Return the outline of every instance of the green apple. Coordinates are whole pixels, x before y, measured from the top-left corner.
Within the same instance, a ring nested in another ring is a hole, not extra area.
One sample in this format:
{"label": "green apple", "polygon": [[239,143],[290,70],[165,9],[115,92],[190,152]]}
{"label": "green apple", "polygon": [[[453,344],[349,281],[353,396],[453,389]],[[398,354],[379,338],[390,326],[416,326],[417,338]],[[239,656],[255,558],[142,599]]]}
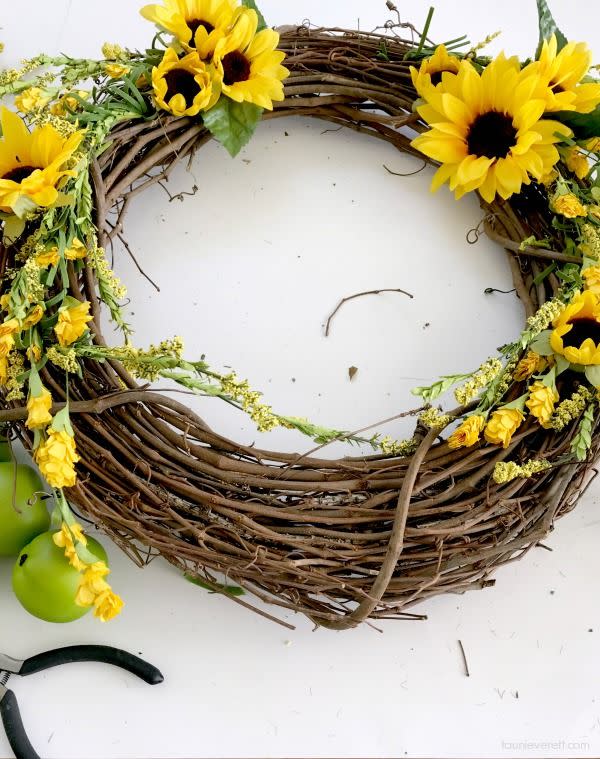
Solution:
{"label": "green apple", "polygon": [[36,536],[48,529],[50,521],[45,502],[42,498],[44,487],[39,476],[32,468],[25,465],[16,465],[11,461],[0,461],[0,556],[16,556],[24,546]]}
{"label": "green apple", "polygon": [[[76,604],[75,600],[81,576],[79,572],[69,564],[63,549],[53,543],[53,532],[44,532],[22,549],[13,570],[13,587],[16,597],[28,612],[44,621],[60,623],[73,621],[85,615],[93,607],[81,607]],[[100,559],[108,564],[106,551],[94,538],[88,537],[87,548]]]}
{"label": "green apple", "polygon": [[8,462],[12,460],[11,449],[8,443],[6,438],[0,436],[0,462]]}

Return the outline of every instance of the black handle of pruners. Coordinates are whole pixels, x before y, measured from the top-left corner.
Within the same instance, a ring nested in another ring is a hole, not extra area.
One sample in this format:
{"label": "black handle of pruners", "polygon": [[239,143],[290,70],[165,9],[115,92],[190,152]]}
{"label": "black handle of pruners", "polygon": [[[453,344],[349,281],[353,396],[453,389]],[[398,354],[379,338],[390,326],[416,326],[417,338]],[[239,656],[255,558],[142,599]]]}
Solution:
{"label": "black handle of pruners", "polygon": [[104,645],[76,645],[56,649],[41,653],[25,660],[20,668],[19,675],[29,675],[59,665],[76,662],[98,662],[110,664],[130,672],[151,685],[160,684],[164,679],[162,673],[155,667],[142,659],[123,650]]}
{"label": "black handle of pruners", "polygon": [[9,743],[15,755],[16,759],[41,759],[31,744],[24,729],[16,697],[12,690],[6,689],[3,696],[0,699],[0,714]]}
{"label": "black handle of pruners", "polygon": [[[164,677],[157,668],[140,658],[120,649],[99,645],[81,645],[60,648],[45,652],[24,660],[16,674],[29,675],[58,665],[76,662],[99,662],[114,665],[132,673],[151,685],[162,683]],[[16,696],[12,691],[3,687],[0,691],[0,715],[11,747],[17,759],[41,759],[30,742],[24,729]]]}

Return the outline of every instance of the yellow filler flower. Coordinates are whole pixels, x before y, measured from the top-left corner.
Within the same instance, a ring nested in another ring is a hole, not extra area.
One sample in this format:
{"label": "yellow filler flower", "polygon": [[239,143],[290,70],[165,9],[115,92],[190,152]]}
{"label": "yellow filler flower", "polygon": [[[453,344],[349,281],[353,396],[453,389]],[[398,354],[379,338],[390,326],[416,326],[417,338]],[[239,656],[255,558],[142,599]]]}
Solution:
{"label": "yellow filler flower", "polygon": [[72,176],[76,173],[68,167],[74,152],[78,147],[84,134],[80,130],[65,138],[50,124],[39,127],[30,132],[18,115],[3,107],[0,113],[2,136],[0,142],[0,211],[12,212],[23,198],[39,206],[46,207],[51,206],[57,199],[58,189],[66,177]]}
{"label": "yellow filler flower", "polygon": [[443,79],[439,85],[428,92],[427,102],[417,110],[432,128],[412,141],[412,145],[441,164],[434,177],[431,188],[433,192],[447,181],[458,199],[467,192],[477,190],[488,203],[498,194],[505,199],[521,190],[522,184],[529,184],[532,178],[538,180],[548,174],[560,157],[555,144],[561,139],[557,134],[570,135],[570,130],[556,121],[541,120],[545,107],[545,84],[534,74],[520,69],[518,60],[500,55],[479,74],[469,61],[462,61],[457,75]]}
{"label": "yellow filler flower", "polygon": [[586,43],[569,42],[557,53],[557,39],[553,34],[550,39],[544,41],[538,61],[534,62],[528,67],[534,70],[544,79],[546,86],[546,111],[574,110],[583,113],[590,113],[600,102],[600,83],[588,82],[580,83],[586,75],[592,62],[592,54]]}
{"label": "yellow filler flower", "polygon": [[600,306],[596,294],[590,290],[584,290],[581,294],[578,293],[554,320],[550,341],[551,347],[554,353],[562,355],[571,363],[584,366],[593,365],[600,365]]}
{"label": "yellow filler flower", "polygon": [[164,0],[164,5],[154,4],[144,6],[140,11],[142,16],[176,37],[178,41],[182,43],[187,50],[195,50],[203,61],[213,55],[216,44],[226,33],[231,23],[237,3],[233,0]]}
{"label": "yellow filler flower", "polygon": [[455,56],[448,54],[445,46],[441,44],[436,49],[432,56],[422,61],[419,69],[411,67],[410,71],[414,87],[419,95],[426,98],[428,92],[432,87],[436,87],[442,80],[444,73],[457,74],[460,67],[460,60]]}
{"label": "yellow filler flower", "polygon": [[159,107],[179,117],[184,116],[195,116],[202,110],[206,110],[214,105],[219,96],[218,87],[213,91],[211,76],[208,69],[194,51],[180,59],[174,49],[168,48],[159,66],[154,68],[152,72],[152,81],[155,99]]}
{"label": "yellow filler flower", "polygon": [[234,15],[232,28],[229,34],[218,42],[215,49],[213,62],[220,81],[223,93],[236,102],[249,102],[272,111],[272,101],[284,100],[283,81],[289,74],[288,69],[280,65],[286,55],[276,49],[279,43],[279,34],[272,29],[266,28],[257,33],[258,17],[255,10],[239,7]]}

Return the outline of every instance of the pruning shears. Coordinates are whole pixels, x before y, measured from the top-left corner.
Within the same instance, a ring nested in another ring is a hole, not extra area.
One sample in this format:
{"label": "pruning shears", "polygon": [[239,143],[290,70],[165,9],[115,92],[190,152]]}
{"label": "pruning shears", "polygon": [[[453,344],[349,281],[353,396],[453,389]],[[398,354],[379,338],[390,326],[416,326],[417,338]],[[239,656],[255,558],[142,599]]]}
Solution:
{"label": "pruning shears", "polygon": [[17,759],[40,759],[29,741],[23,726],[16,697],[13,691],[5,687],[11,674],[26,676],[59,665],[74,662],[100,662],[114,665],[130,672],[151,685],[159,684],[164,680],[163,676],[157,668],[145,661],[125,651],[108,646],[98,645],[79,645],[60,648],[44,652],[24,660],[15,659],[0,653],[0,714],[11,747]]}

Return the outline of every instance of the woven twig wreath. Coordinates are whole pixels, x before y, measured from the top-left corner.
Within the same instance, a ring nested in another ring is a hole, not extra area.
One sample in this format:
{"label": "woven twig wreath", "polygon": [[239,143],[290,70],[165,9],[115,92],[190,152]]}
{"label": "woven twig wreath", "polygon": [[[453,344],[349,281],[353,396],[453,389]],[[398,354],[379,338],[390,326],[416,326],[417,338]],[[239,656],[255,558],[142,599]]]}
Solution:
{"label": "woven twig wreath", "polygon": [[[222,575],[268,604],[303,613],[320,626],[346,630],[370,618],[418,618],[407,610],[432,595],[491,586],[494,568],[522,557],[552,530],[555,520],[573,508],[584,488],[599,443],[593,386],[595,363],[548,349],[544,331],[574,297],[593,297],[592,279],[581,296],[582,248],[567,244],[577,214],[564,213],[561,225],[550,208],[553,189],[535,180],[507,198],[481,191],[482,230],[508,254],[514,285],[529,320],[505,362],[489,361],[469,379],[458,407],[441,416],[433,408],[418,421],[410,446],[385,445],[372,455],[333,459],[261,450],[225,439],[176,399],[152,390],[131,375],[127,361],[107,353],[107,360],[97,361],[93,350],[77,352],[81,373],[69,375],[67,398],[63,368],[48,360],[38,374],[59,409],[67,400],[79,458],[76,483],[65,491],[70,502],[103,529],[140,566],[156,553],[217,591]],[[389,142],[403,152],[423,159],[423,152],[410,141],[430,129],[429,113],[413,109],[418,95],[410,69],[422,54],[423,38],[413,43],[391,34],[300,27],[282,28],[279,49],[286,54],[285,98],[263,113],[263,118],[310,116]],[[212,136],[200,119],[160,113],[149,119],[121,120],[110,132],[106,145],[90,165],[93,213],[99,249],[121,236],[129,201],[169,175],[177,163],[189,161]],[[106,347],[99,325],[103,282],[97,259],[72,257],[66,263],[70,297],[91,303],[90,337],[98,349]],[[566,190],[555,195],[555,205],[578,202],[591,185],[561,164]],[[32,450],[39,443],[24,422],[28,410],[13,400],[2,414]],[[429,403],[456,381],[456,376],[416,391]],[[23,252],[20,241],[2,248],[2,271],[7,271]],[[530,375],[542,375],[543,366],[551,367],[553,383],[533,387]],[[479,440],[486,414],[498,413],[499,430],[489,424],[485,440]],[[441,432],[457,418],[464,422],[449,444]],[[422,68],[432,89],[447,76]],[[489,394],[481,424],[471,413],[481,407],[480,392]],[[586,210],[581,218],[594,233],[596,221]],[[586,319],[600,324],[600,316],[590,311]],[[585,252],[592,259],[593,234]]]}

